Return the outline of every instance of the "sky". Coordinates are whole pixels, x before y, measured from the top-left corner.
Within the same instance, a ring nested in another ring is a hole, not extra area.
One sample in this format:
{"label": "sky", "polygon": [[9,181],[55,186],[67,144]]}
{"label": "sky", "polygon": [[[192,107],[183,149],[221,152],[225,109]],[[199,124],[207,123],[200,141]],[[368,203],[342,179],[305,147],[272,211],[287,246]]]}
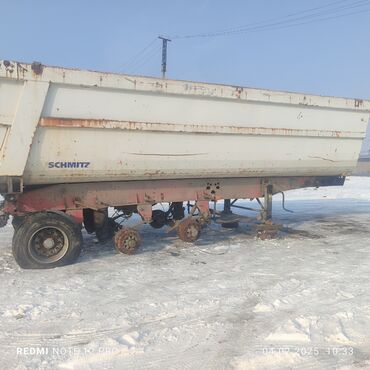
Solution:
{"label": "sky", "polygon": [[[162,34],[173,39],[168,45],[167,78],[199,81],[337,96],[370,99],[370,0],[192,0],[138,0],[134,1],[104,0],[0,0],[1,17],[0,28],[0,58],[26,62],[39,61],[44,64],[154,76],[161,76],[161,42],[157,37]],[[212,37],[178,38],[173,36],[201,34],[250,26],[249,31]],[[348,7],[333,13],[323,13],[339,7]],[[310,23],[304,18],[316,13]],[[315,17],[332,18],[318,22]],[[271,26],[260,29],[265,22]],[[346,13],[357,13],[352,15],[338,16]]]}
{"label": "sky", "polygon": [[[161,62],[160,41],[158,35],[185,35],[217,31],[283,17],[290,14],[329,4],[344,6],[359,3],[358,0],[337,1],[333,0],[243,0],[174,0],[168,1],[71,0],[0,0],[2,19],[0,23],[0,59],[8,59],[26,62],[38,61],[47,64],[107,71],[133,73],[143,75],[160,76]],[[168,46],[168,78],[192,80],[293,91],[370,99],[370,11],[358,14],[291,27],[207,38],[174,39]],[[370,0],[364,0],[364,5],[350,11],[370,10]],[[154,40],[153,44],[135,59],[136,55]]]}

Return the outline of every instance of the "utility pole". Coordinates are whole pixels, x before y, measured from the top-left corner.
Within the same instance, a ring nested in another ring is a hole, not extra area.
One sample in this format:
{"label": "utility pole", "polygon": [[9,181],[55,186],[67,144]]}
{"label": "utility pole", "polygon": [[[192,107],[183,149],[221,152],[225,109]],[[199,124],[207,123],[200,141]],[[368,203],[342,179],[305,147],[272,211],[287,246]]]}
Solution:
{"label": "utility pole", "polygon": [[161,68],[162,74],[162,78],[165,78],[167,67],[167,43],[171,41],[170,39],[161,36],[157,37],[162,40],[162,70]]}

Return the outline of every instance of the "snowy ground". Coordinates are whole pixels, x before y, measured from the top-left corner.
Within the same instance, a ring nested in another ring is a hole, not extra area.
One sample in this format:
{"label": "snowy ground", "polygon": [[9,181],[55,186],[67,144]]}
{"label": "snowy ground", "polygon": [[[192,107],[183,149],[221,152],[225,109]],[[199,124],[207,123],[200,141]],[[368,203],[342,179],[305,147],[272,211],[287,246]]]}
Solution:
{"label": "snowy ground", "polygon": [[140,252],[135,256],[117,255],[111,243],[96,245],[92,236],[85,235],[85,249],[77,264],[53,270],[42,271],[22,270],[16,265],[11,255],[12,228],[8,226],[0,231],[0,369],[234,369],[370,369],[370,246],[368,242],[370,206],[370,178],[351,178],[341,187],[288,191],[286,206],[296,212],[292,214],[283,212],[277,195],[274,204],[274,220],[293,229],[276,240],[258,241],[245,224],[237,230],[225,230],[214,224],[204,230],[201,239],[193,246],[188,246],[173,235],[144,226],[142,230],[143,242]]}

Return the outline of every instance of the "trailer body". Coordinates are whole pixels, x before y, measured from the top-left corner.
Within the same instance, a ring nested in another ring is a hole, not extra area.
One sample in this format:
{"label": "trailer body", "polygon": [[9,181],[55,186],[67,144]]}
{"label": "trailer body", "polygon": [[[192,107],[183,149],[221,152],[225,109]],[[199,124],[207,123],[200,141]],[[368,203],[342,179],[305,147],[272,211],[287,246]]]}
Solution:
{"label": "trailer body", "polygon": [[[170,225],[183,241],[192,242],[198,239],[202,225],[217,216],[223,225],[238,224],[231,211],[236,199],[255,198],[261,207],[259,235],[264,238],[276,233],[276,228],[271,222],[272,196],[290,189],[313,186],[343,185],[345,177],[355,168],[370,115],[370,102],[359,99],[338,98],[186,81],[171,80],[43,66],[40,62],[29,64],[0,60],[0,193],[6,198],[0,212],[0,223],[12,214],[14,227],[13,254],[23,268],[50,268],[73,262],[79,255],[82,243],[81,224],[89,232],[95,232],[99,240],[114,235],[115,246],[120,252],[130,254],[138,247],[140,238],[136,228],[125,228],[116,220],[129,218],[133,213],[138,213],[144,223],[150,223],[154,228]],[[214,204],[221,199],[227,199],[222,215],[209,209],[210,201]],[[169,203],[168,210],[152,209],[156,203]],[[183,201],[189,201],[189,215],[185,217]],[[115,208],[115,216],[108,217],[108,207]]]}
{"label": "trailer body", "polygon": [[95,72],[2,61],[0,67],[0,177],[4,186],[12,179],[20,179],[23,186],[68,183],[165,179],[258,177],[284,176],[345,176],[353,170],[356,164],[369,117],[370,103],[362,100],[327,97],[240,87]]}

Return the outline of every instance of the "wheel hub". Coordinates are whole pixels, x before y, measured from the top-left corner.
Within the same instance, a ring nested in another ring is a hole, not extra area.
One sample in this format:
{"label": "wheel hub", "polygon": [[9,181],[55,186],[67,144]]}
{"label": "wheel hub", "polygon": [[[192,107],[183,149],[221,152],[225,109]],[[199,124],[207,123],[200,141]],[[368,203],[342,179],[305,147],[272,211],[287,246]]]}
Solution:
{"label": "wheel hub", "polygon": [[190,218],[183,220],[179,225],[177,231],[180,238],[182,240],[186,242],[195,242],[198,238],[200,234],[200,228],[201,226],[195,219]]}
{"label": "wheel hub", "polygon": [[42,260],[58,259],[63,256],[65,251],[68,247],[68,243],[67,239],[62,231],[58,229],[54,228],[43,228],[34,233],[29,243],[30,251],[37,259]]}
{"label": "wheel hub", "polygon": [[192,238],[196,238],[198,236],[199,230],[195,225],[189,225],[189,226],[186,232],[188,237],[194,239]]}
{"label": "wheel hub", "polygon": [[44,240],[43,245],[46,249],[49,249],[54,247],[55,243],[53,239],[52,238],[48,238]]}
{"label": "wheel hub", "polygon": [[138,233],[135,229],[120,229],[116,234],[114,240],[116,249],[120,252],[126,254],[133,254],[137,249],[140,243],[140,237]]}
{"label": "wheel hub", "polygon": [[137,244],[137,240],[135,236],[129,235],[131,236],[128,236],[126,240],[124,242],[125,247],[129,249],[135,248],[136,244]]}

